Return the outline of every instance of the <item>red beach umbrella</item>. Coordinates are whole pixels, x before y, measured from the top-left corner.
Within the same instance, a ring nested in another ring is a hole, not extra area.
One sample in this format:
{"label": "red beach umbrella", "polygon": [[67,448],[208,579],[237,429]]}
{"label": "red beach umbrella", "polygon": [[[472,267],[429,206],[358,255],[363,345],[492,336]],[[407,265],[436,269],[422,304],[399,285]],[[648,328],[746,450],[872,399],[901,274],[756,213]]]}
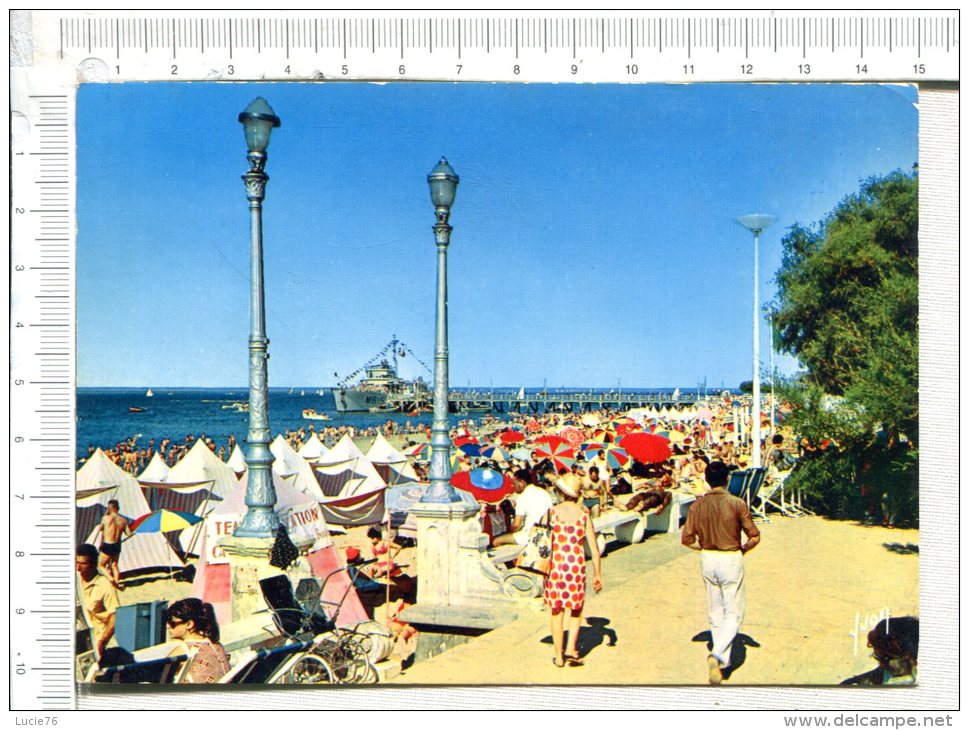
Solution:
{"label": "red beach umbrella", "polygon": [[532,433],[540,431],[542,427],[540,423],[534,419],[530,419],[525,425],[527,431]]}
{"label": "red beach umbrella", "polygon": [[634,421],[632,422],[623,423],[616,426],[616,435],[620,438],[633,432],[642,431],[642,426]]}
{"label": "red beach umbrella", "polygon": [[502,444],[509,444],[521,442],[525,440],[525,435],[519,431],[511,430],[507,430],[500,433],[499,439]]}
{"label": "red beach umbrella", "polygon": [[666,460],[671,455],[670,440],[655,434],[643,432],[638,432],[627,435],[620,440],[620,445],[628,455],[637,461],[644,463],[660,463]]}
{"label": "red beach umbrella", "polygon": [[510,478],[498,471],[486,468],[454,473],[449,482],[455,487],[471,494],[480,502],[497,503],[514,492],[514,486]]}
{"label": "red beach umbrella", "polygon": [[460,447],[467,444],[472,444],[476,445],[480,442],[474,437],[466,436],[454,438],[453,442],[456,447]]}
{"label": "red beach umbrella", "polygon": [[583,441],[585,437],[579,429],[573,426],[570,426],[560,431],[558,435],[566,441],[573,448],[577,448]]}
{"label": "red beach umbrella", "polygon": [[549,447],[558,446],[563,446],[570,449],[573,448],[565,439],[560,436],[552,434],[547,434],[534,439],[533,443],[537,445],[544,445]]}

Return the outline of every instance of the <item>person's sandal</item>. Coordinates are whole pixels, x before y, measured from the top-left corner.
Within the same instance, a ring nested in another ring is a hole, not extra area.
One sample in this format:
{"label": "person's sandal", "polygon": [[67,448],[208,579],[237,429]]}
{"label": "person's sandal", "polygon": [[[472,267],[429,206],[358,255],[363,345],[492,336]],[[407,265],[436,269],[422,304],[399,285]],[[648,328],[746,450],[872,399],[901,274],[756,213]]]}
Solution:
{"label": "person's sandal", "polygon": [[584,664],[583,660],[577,655],[565,655],[565,659],[569,666],[575,667],[576,666],[583,666]]}
{"label": "person's sandal", "polygon": [[552,657],[552,662],[556,667],[561,668],[565,667],[566,665],[565,661],[556,657]]}

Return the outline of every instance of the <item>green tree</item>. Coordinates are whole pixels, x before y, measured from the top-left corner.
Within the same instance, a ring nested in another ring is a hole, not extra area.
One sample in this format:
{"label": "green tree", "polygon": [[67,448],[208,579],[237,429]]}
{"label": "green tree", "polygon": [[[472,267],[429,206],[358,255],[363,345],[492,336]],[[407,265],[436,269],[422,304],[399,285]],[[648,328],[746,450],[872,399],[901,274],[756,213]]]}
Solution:
{"label": "green tree", "polygon": [[788,423],[815,448],[792,476],[830,511],[855,516],[879,514],[896,523],[917,522],[918,394],[918,177],[897,172],[863,182],[860,191],[842,201],[826,219],[809,227],[795,224],[784,237],[782,268],[777,272],[778,296],[772,307],[774,328],[781,349],[798,357],[807,372],[785,383],[781,393],[795,406]]}

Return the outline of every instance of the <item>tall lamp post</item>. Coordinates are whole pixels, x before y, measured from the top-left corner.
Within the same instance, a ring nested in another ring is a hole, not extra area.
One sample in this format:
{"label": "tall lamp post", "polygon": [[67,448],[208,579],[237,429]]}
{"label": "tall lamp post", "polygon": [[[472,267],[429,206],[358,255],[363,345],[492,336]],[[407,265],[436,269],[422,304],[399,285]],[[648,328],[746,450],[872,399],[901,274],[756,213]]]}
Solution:
{"label": "tall lamp post", "polygon": [[434,408],[432,426],[430,470],[430,485],[420,501],[434,503],[451,503],[461,501],[451,484],[449,418],[449,401],[447,297],[447,252],[452,228],[448,223],[451,207],[454,201],[459,178],[443,156],[427,178],[432,202],[435,208],[436,222],[433,228],[438,253],[437,266],[436,340],[434,382]]}
{"label": "tall lamp post", "polygon": [[269,448],[270,436],[268,405],[268,341],[265,328],[265,314],[262,239],[262,203],[269,176],[264,172],[271,129],[280,126],[280,121],[266,101],[258,96],[238,117],[244,128],[248,152],[249,170],[242,178],[245,184],[250,213],[251,241],[251,269],[249,359],[249,424],[246,459],[248,481],[245,499],[247,510],[242,522],[235,532],[238,537],[257,538],[272,537],[280,523],[275,510],[276,495],[272,480],[271,467],[274,458]]}
{"label": "tall lamp post", "polygon": [[753,401],[751,410],[752,444],[751,464],[753,468],[761,468],[761,409],[759,363],[759,300],[758,295],[759,273],[759,234],[777,220],[773,216],[765,214],[748,214],[737,219],[738,223],[752,232],[754,237],[753,301]]}

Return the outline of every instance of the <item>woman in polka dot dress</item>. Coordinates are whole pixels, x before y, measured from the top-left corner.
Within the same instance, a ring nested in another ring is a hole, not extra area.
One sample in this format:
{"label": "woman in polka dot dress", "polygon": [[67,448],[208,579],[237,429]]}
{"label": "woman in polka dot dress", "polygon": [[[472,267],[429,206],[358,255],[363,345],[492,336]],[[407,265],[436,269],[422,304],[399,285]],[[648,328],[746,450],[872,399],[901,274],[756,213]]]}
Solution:
{"label": "woman in polka dot dress", "polygon": [[[552,662],[558,667],[583,665],[576,648],[585,597],[585,552],[582,539],[588,544],[594,568],[593,588],[597,593],[602,587],[600,557],[590,514],[578,503],[581,486],[579,477],[570,473],[560,477],[556,485],[564,497],[563,501],[551,509],[552,545],[550,572],[546,580],[544,598],[546,604],[551,610],[551,628],[555,655]],[[563,655],[565,611],[568,611],[568,644]]]}

